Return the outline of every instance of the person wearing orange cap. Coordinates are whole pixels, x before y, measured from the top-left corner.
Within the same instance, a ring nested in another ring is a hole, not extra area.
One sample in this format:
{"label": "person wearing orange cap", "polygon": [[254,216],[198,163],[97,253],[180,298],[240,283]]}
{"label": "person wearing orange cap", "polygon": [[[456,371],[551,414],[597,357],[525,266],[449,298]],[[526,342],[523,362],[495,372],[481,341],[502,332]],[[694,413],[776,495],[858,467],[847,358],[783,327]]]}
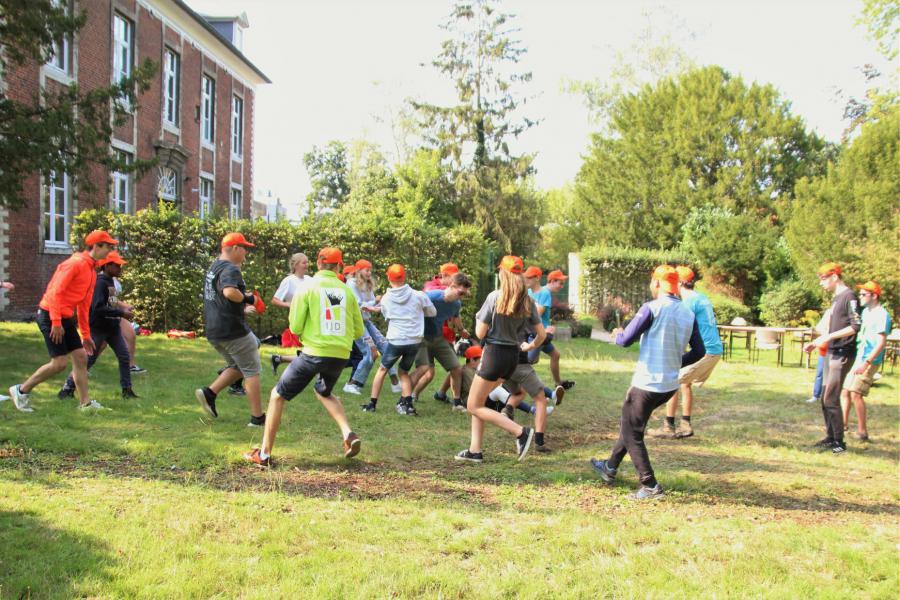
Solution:
{"label": "person wearing orange cap", "polygon": [[82,410],[103,409],[102,405],[90,399],[88,391],[87,366],[88,355],[96,350],[91,336],[90,321],[90,308],[96,281],[96,265],[106,257],[118,243],[106,231],[94,230],[86,236],[84,242],[86,250],[75,254],[61,263],[54,273],[40,302],[36,320],[39,328],[44,337],[50,358],[49,362],[39,368],[23,383],[10,386],[9,391],[15,407],[22,412],[33,412],[29,395],[38,384],[63,371],[71,358],[75,382]]}
{"label": "person wearing orange cap", "polygon": [[[506,431],[515,437],[518,460],[523,460],[530,450],[535,434],[532,428],[520,426],[506,416],[486,406],[490,393],[513,375],[519,363],[519,354],[539,347],[543,340],[545,333],[534,302],[528,295],[522,273],[524,269],[522,259],[516,256],[503,256],[498,269],[500,289],[490,293],[476,315],[476,336],[484,342],[483,355],[471,387],[466,409],[471,414],[471,431],[469,447],[454,455],[456,460],[479,463],[483,461],[482,447],[485,421]],[[524,341],[530,330],[537,335],[531,342]]]}
{"label": "person wearing orange cap", "polygon": [[246,258],[248,249],[255,246],[240,233],[232,232],[224,236],[221,243],[221,253],[209,268],[204,281],[204,310],[207,340],[226,361],[227,366],[210,385],[195,390],[195,397],[205,412],[213,417],[218,417],[216,402],[218,394],[225,388],[243,378],[247,399],[251,414],[248,426],[261,427],[265,422],[265,415],[262,411],[261,405],[259,341],[247,324],[245,315],[257,313],[258,296],[248,292],[240,269]]}
{"label": "person wearing orange cap", "polygon": [[560,353],[552,343],[555,327],[550,324],[552,305],[552,295],[561,291],[565,281],[568,277],[559,270],[551,271],[547,277],[547,282],[546,286],[541,286],[542,270],[536,266],[530,266],[523,273],[529,294],[535,302],[547,335],[542,346],[528,353],[528,360],[532,365],[539,362],[541,352],[550,356],[550,370],[556,386],[561,386],[567,390],[574,386],[575,382],[571,380],[562,380],[560,373]]}
{"label": "person wearing orange cap", "polygon": [[834,454],[840,454],[846,451],[846,445],[844,439],[844,423],[840,399],[844,381],[851,370],[856,354],[856,337],[861,327],[861,323],[856,295],[843,281],[841,275],[842,270],[840,265],[832,261],[821,266],[817,273],[821,287],[833,295],[828,333],[820,336],[805,346],[805,351],[809,352],[825,344],[828,344],[828,355],[824,373],[824,389],[822,397],[822,408],[826,429],[826,437],[816,443],[815,447],[824,450],[829,450]]}
{"label": "person wearing orange cap", "polygon": [[[653,411],[668,401],[679,390],[679,374],[681,369],[700,360],[705,355],[705,347],[693,313],[678,297],[679,276],[674,267],[660,264],[653,272],[649,289],[655,299],[642,305],[626,328],[614,330],[617,345],[627,347],[640,340],[639,358],[622,408],[619,436],[607,460],[592,459],[591,464],[604,483],[613,484],[619,467],[626,454],[630,456],[642,486],[630,497],[637,500],[660,498],[665,494],[654,474],[644,441],[644,431]],[[682,354],[688,345],[691,351]]]}
{"label": "person wearing orange cap", "polygon": [[[667,402],[665,418],[661,427],[647,431],[648,436],[674,439],[680,439],[693,436],[694,432],[691,424],[693,399],[692,385],[702,386],[708,379],[721,357],[724,351],[712,305],[707,296],[695,290],[696,275],[690,267],[681,265],[675,268],[679,278],[679,293],[683,303],[693,312],[705,347],[706,353],[700,360],[682,369],[679,374],[680,390]],[[676,430],[675,419],[679,403],[679,396],[683,396],[682,417]]]}
{"label": "person wearing orange cap", "polygon": [[450,283],[450,279],[452,276],[460,271],[458,265],[452,262],[441,264],[438,274],[433,278],[424,284],[423,291],[441,290],[446,288]]}
{"label": "person wearing orange cap", "polygon": [[[133,318],[133,313],[128,309],[123,309],[118,300],[118,293],[115,280],[121,273],[121,269],[127,262],[115,251],[111,251],[104,260],[99,261],[100,270],[94,290],[90,311],[91,335],[96,351],[89,356],[86,367],[89,372],[107,345],[112,348],[118,360],[122,399],[138,399],[132,388],[129,349],[123,336],[120,320]],[[70,374],[65,383],[58,393],[60,399],[73,396],[76,388],[73,374]]]}
{"label": "person wearing orange cap", "polygon": [[844,383],[844,397],[842,397],[843,421],[846,429],[849,422],[849,414],[851,402],[855,408],[857,419],[857,429],[856,438],[861,441],[869,441],[867,428],[865,399],[874,381],[874,377],[884,360],[887,335],[891,332],[892,323],[890,315],[879,302],[882,290],[879,284],[872,280],[858,286],[860,303],[863,307],[861,318],[861,326],[858,336],[856,359]]}
{"label": "person wearing orange cap", "polygon": [[354,294],[337,276],[344,265],[342,253],[339,248],[327,247],[320,250],[317,256],[317,270],[312,282],[295,295],[291,305],[289,323],[291,331],[298,335],[303,344],[301,356],[289,364],[270,394],[262,445],[242,455],[245,460],[265,469],[273,465],[271,456],[285,404],[304,391],[311,382],[315,381],[314,390],[317,398],[342,431],[344,458],[354,457],[361,449],[361,439],[350,428],[341,400],[333,395],[332,391],[348,361],[353,343],[363,333],[362,317]]}

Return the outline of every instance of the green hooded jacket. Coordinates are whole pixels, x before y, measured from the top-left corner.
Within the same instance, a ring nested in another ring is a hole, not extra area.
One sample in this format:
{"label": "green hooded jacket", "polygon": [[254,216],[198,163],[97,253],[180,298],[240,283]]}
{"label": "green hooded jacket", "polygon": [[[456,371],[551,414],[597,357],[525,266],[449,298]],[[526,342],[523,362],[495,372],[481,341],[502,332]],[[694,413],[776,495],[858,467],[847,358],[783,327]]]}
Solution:
{"label": "green hooded jacket", "polygon": [[365,331],[360,309],[356,297],[347,285],[340,281],[335,272],[323,269],[318,271],[312,279],[295,294],[291,304],[289,316],[289,329],[298,336],[303,345],[303,353],[312,356],[348,359],[354,340],[362,336]]}

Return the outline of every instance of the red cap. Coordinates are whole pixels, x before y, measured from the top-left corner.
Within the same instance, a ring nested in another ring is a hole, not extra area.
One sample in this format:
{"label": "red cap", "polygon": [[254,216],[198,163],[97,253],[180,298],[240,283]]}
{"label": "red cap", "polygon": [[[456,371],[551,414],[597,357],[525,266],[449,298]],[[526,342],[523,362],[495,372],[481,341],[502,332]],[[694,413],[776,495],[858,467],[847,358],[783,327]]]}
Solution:
{"label": "red cap", "polygon": [[540,278],[543,273],[539,267],[535,266],[529,266],[523,273],[524,277],[531,278]]}
{"label": "red cap", "polygon": [[675,268],[680,282],[688,283],[694,280],[695,276],[694,272],[689,266],[680,265]]}
{"label": "red cap", "polygon": [[361,259],[357,261],[354,265],[356,270],[367,269],[371,269],[373,266],[371,262],[365,259]]}
{"label": "red cap", "polygon": [[342,253],[340,249],[331,247],[327,247],[321,249],[318,253],[317,260],[320,261],[324,264],[336,264],[343,265]]}
{"label": "red cap", "polygon": [[679,277],[675,268],[669,265],[660,265],[653,272],[653,279],[660,281],[662,289],[667,292],[673,294],[678,294],[678,289]]}
{"label": "red cap", "polygon": [[439,271],[440,275],[451,275],[455,274],[459,272],[459,267],[455,263],[449,262],[448,263],[442,264]]}
{"label": "red cap", "polygon": [[345,277],[351,275],[357,271],[358,267],[353,265],[349,265],[344,267],[341,274],[345,276]]}
{"label": "red cap", "polygon": [[109,263],[113,263],[117,264],[121,266],[127,264],[127,260],[126,262],[117,251],[114,250],[109,253],[105,259],[99,261],[98,266],[101,267]]}
{"label": "red cap", "polygon": [[818,276],[823,278],[835,274],[839,276],[841,275],[842,270],[840,265],[834,262],[829,262],[822,265],[817,271]]}
{"label": "red cap", "polygon": [[221,247],[223,248],[234,246],[255,247],[255,245],[246,240],[242,233],[236,232],[231,232],[224,236],[221,242]]}
{"label": "red cap", "polygon": [[339,273],[338,272],[337,277],[341,282],[346,283],[346,279],[344,275]]}
{"label": "red cap", "polygon": [[564,281],[569,278],[560,270],[554,270],[549,273],[547,278],[548,282],[557,280]]}
{"label": "red cap", "polygon": [[857,286],[858,289],[864,290],[869,292],[880,297],[882,294],[882,289],[879,284],[873,281],[869,281],[865,283]]}
{"label": "red cap", "polygon": [[399,283],[405,281],[406,277],[406,272],[404,267],[400,264],[393,264],[389,266],[386,272],[387,277],[390,282]]}
{"label": "red cap", "polygon": [[522,274],[524,267],[522,259],[517,256],[507,255],[502,258],[498,268],[514,274]]}
{"label": "red cap", "polygon": [[467,360],[471,360],[482,357],[483,352],[482,347],[478,345],[473,345],[465,350],[464,356]]}
{"label": "red cap", "polygon": [[118,241],[111,237],[106,231],[100,230],[94,230],[87,235],[84,241],[86,246],[92,246],[98,243],[106,243],[114,245],[118,245]]}

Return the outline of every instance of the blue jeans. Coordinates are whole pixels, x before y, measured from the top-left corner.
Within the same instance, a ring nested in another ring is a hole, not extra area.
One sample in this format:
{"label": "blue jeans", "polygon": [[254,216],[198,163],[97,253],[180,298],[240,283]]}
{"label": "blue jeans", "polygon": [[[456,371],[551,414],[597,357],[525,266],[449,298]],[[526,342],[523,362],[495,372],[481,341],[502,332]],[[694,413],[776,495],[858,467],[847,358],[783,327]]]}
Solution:
{"label": "blue jeans", "polygon": [[823,387],[823,374],[826,357],[819,356],[817,364],[816,372],[813,391],[813,397],[817,398],[821,398]]}
{"label": "blue jeans", "polygon": [[[364,385],[367,382],[370,372],[374,365],[374,357],[370,351],[364,335],[353,342],[357,348],[364,356],[355,369],[351,378],[354,381]],[[364,324],[366,330],[380,353],[384,354],[387,345],[387,341],[371,320],[365,319]],[[396,375],[398,366],[394,365],[389,371],[390,375]]]}

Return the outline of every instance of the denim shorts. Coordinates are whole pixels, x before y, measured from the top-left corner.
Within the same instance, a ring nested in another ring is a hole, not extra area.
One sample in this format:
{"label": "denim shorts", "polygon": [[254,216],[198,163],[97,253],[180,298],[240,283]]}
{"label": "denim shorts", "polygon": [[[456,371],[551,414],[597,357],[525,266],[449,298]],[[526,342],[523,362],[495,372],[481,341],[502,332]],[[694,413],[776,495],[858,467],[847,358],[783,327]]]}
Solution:
{"label": "denim shorts", "polygon": [[398,369],[407,373],[413,367],[415,360],[420,348],[421,344],[395,345],[389,342],[385,346],[381,360],[381,364],[384,368],[389,369],[399,360]]}

